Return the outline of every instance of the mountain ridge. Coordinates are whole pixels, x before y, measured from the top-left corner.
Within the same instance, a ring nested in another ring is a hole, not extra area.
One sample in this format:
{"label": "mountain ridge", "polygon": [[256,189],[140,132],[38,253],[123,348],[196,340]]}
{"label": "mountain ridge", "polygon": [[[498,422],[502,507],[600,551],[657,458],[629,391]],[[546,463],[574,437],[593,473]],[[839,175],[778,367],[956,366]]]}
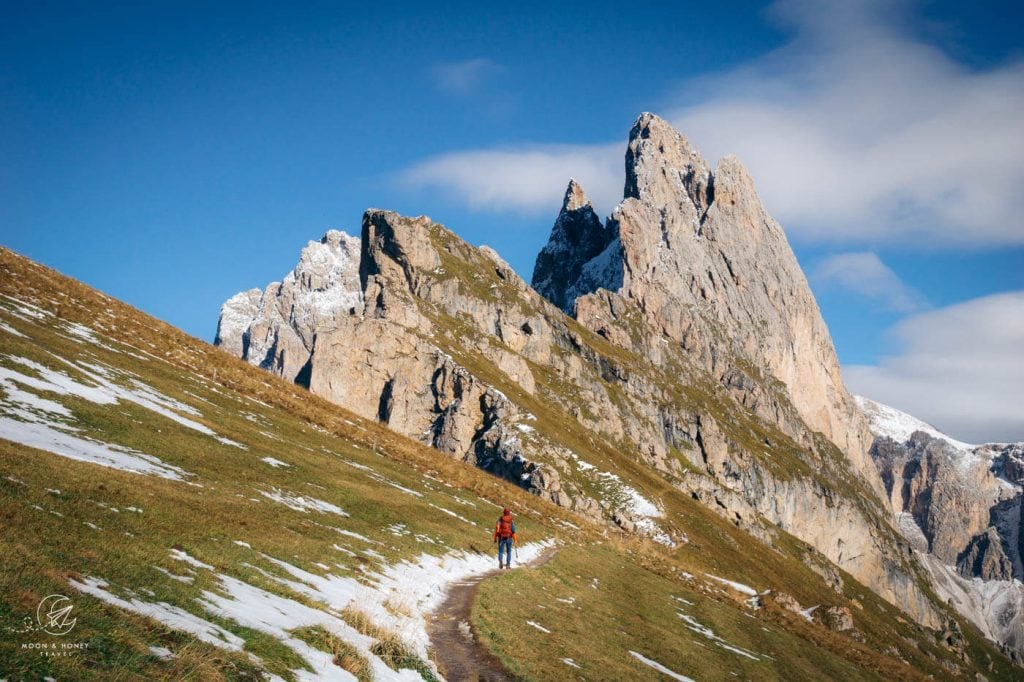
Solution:
{"label": "mountain ridge", "polygon": [[[824,323],[780,227],[764,211],[745,172],[734,159],[722,161],[717,183],[696,151],[661,119],[645,114],[632,129],[627,160],[627,197],[609,219],[619,234],[600,253],[622,249],[628,274],[621,294],[601,289],[575,299],[573,318],[538,294],[490,250],[474,248],[426,217],[409,218],[374,209],[363,217],[359,273],[363,306],[317,333],[308,373],[310,390],[410,437],[504,477],[579,514],[678,546],[684,538],[666,522],[631,501],[644,491],[620,470],[593,466],[595,455],[621,463],[619,451],[770,545],[778,527],[796,535],[919,620],[937,628],[942,618],[917,579],[907,543],[895,531],[877,469],[867,456],[864,418],[845,392]],[[599,230],[581,186],[571,182],[553,232],[569,237]],[[810,395],[837,395],[836,401],[823,400],[824,422],[854,448],[844,451],[811,428],[795,402],[808,382]],[[686,244],[698,239],[715,250],[705,283],[687,276]],[[789,348],[798,343],[821,349],[804,357]],[[764,271],[772,272],[774,286],[753,287]],[[743,325],[755,318],[766,321],[754,336]],[[728,244],[744,256],[731,262],[721,254]],[[665,266],[664,272],[645,266],[642,255]],[[733,268],[728,286],[713,272]],[[792,370],[800,382],[788,384],[778,377]],[[705,299],[698,305],[678,303],[693,294]],[[774,258],[760,263],[761,246]]]}
{"label": "mountain ridge", "polygon": [[[4,347],[0,413],[19,424],[43,423],[112,448],[134,448],[190,473],[187,481],[99,466],[41,446],[25,446],[5,430],[0,438],[0,508],[9,524],[0,536],[0,628],[0,674],[8,678],[201,675],[206,679],[260,678],[429,679],[437,670],[416,654],[423,621],[449,570],[457,577],[489,561],[480,554],[499,504],[513,503],[527,544],[554,536],[570,547],[537,571],[512,571],[485,583],[472,625],[513,674],[536,679],[561,679],[571,659],[583,676],[654,680],[657,674],[631,652],[668,669],[705,677],[923,679],[930,675],[970,679],[980,669],[991,679],[1012,679],[1015,669],[968,624],[924,630],[806,545],[780,530],[771,548],[621,453],[581,450],[593,466],[618,472],[656,505],[668,530],[687,538],[674,548],[596,525],[357,415],[52,271],[0,249],[0,336]],[[21,646],[43,635],[7,632],[47,594],[69,594],[79,621],[65,641],[93,643],[70,656],[49,659]],[[42,387],[39,371],[70,385],[92,382],[82,371],[105,372],[112,391],[132,391],[151,407],[125,400],[102,404]],[[222,442],[196,428],[201,425],[232,442]],[[169,409],[192,425],[152,409]],[[539,429],[549,415],[536,414]]]}

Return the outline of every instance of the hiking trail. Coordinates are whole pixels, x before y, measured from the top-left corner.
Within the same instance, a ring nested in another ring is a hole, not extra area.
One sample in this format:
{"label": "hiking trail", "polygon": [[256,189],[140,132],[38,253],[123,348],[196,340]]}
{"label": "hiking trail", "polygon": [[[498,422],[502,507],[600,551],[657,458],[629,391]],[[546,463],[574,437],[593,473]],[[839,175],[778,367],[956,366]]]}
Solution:
{"label": "hiking trail", "polygon": [[[444,601],[433,614],[427,628],[434,659],[441,673],[448,682],[511,682],[514,678],[504,667],[495,655],[479,642],[471,623],[471,610],[481,581],[502,572],[497,568],[453,584]],[[514,569],[535,568],[542,566],[552,559],[558,551],[558,547],[549,547],[532,561]]]}

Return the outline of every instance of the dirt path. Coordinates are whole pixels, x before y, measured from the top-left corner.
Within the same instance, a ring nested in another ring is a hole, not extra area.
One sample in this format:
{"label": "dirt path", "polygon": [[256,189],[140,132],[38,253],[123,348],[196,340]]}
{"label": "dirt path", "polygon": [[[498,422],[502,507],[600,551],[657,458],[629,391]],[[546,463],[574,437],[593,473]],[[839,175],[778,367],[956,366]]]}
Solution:
{"label": "dirt path", "polygon": [[[427,627],[435,661],[448,682],[510,682],[512,678],[493,654],[478,641],[470,623],[470,613],[481,581],[499,573],[498,568],[478,576],[453,584],[445,600],[433,616]],[[550,561],[557,552],[556,546],[545,550],[533,561],[515,570],[530,567],[539,567]]]}

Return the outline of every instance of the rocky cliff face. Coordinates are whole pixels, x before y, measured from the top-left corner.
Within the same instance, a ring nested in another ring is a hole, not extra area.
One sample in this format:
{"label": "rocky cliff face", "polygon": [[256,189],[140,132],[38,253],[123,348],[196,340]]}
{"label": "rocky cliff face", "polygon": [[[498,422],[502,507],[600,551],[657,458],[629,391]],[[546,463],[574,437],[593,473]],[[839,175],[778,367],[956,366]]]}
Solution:
{"label": "rocky cliff face", "polygon": [[[615,238],[613,230],[605,228],[582,188],[575,180],[571,180],[565,194],[562,207],[553,227],[549,241],[537,257],[532,278],[532,285],[535,290],[565,312],[571,314],[575,300],[579,296],[602,287],[610,289],[614,286],[615,272],[607,273],[601,268],[595,267],[598,258]],[[617,282],[621,286],[621,268]],[[616,258],[606,258],[613,265]]]}
{"label": "rocky cliff face", "polygon": [[[651,325],[698,357],[719,381],[730,381],[739,369],[731,357],[743,358],[781,382],[804,423],[823,433],[845,452],[872,489],[881,490],[867,453],[871,438],[868,426],[844,386],[832,342],[809,287],[780,226],[764,208],[744,167],[735,157],[724,157],[713,170],[686,138],[657,116],[644,113],[632,127],[627,151],[624,199],[608,218],[609,245],[590,262],[570,269],[583,275],[559,288],[553,280],[537,281],[542,258],[565,243],[562,224],[569,216],[564,209],[539,260],[533,284],[561,308],[570,310],[567,300],[603,288],[635,302]],[[595,306],[585,303],[576,315],[584,325],[599,329],[601,321],[590,316]]]}
{"label": "rocky cliff face", "polygon": [[931,426],[897,410],[864,398],[857,398],[877,436],[870,452],[883,480],[893,511],[901,516],[901,531],[912,540],[923,555],[940,591],[995,640],[1007,644],[1018,659],[1024,656],[1024,589],[1019,581],[1024,577],[1021,538],[1021,506],[1024,499],[1024,447],[1020,444],[971,445],[952,439]]}
{"label": "rocky cliff face", "polygon": [[317,242],[310,242],[302,251],[298,265],[280,282],[272,282],[264,290],[254,289],[237,294],[222,306],[215,343],[251,363],[308,386],[308,376],[300,374],[308,365],[317,332],[336,326],[361,307],[362,303],[359,283],[360,241],[344,232],[333,230],[328,232]]}
{"label": "rocky cliff face", "polygon": [[[694,498],[767,544],[779,544],[780,529],[817,548],[804,559],[841,591],[840,567],[922,623],[935,627],[943,622],[937,606],[928,601],[911,567],[910,546],[892,529],[876,469],[865,475],[854,444],[863,418],[859,411],[845,422],[846,403],[830,340],[780,228],[764,212],[738,162],[724,161],[713,174],[684,140],[656,117],[643,116],[631,134],[625,200],[603,227],[578,184],[571,183],[549,245],[539,257],[534,279],[548,299],[526,283],[490,249],[472,247],[432,220],[373,210],[363,216],[357,264],[350,257],[325,289],[318,289],[302,261],[286,282],[237,296],[224,307],[218,342],[227,350],[305,384],[316,393],[417,440],[507,478],[560,505],[675,547],[688,541],[669,511],[674,494]],[[344,297],[343,304],[312,313],[304,296]]]}

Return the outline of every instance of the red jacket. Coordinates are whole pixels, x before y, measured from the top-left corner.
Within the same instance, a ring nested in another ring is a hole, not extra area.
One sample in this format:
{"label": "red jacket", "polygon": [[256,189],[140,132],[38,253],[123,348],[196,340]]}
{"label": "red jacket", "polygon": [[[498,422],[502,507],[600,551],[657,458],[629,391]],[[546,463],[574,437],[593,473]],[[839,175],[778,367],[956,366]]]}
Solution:
{"label": "red jacket", "polygon": [[510,538],[515,542],[517,541],[516,534],[516,528],[515,523],[510,513],[506,513],[496,521],[494,536],[494,541],[504,538]]}

